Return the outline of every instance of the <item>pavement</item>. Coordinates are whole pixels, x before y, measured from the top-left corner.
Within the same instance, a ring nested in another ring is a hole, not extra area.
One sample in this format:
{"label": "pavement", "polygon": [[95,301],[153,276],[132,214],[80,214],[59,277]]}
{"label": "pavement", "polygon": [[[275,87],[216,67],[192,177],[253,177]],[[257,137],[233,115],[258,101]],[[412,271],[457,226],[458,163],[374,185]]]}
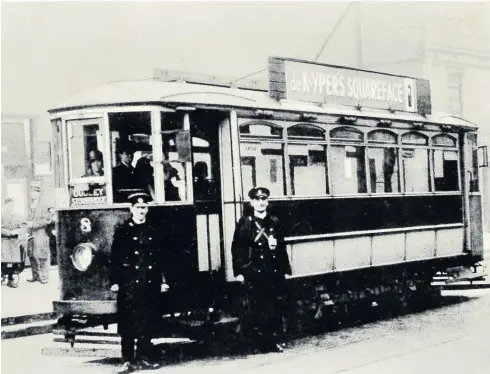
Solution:
{"label": "pavement", "polygon": [[[1,321],[2,339],[48,332],[53,327],[56,322],[56,316],[53,312],[53,307],[52,302],[59,299],[59,275],[57,266],[51,266],[49,272],[49,283],[43,284],[37,282],[31,283],[27,281],[31,276],[30,268],[26,268],[20,275],[19,287],[14,289],[2,284],[0,300],[1,302]],[[490,232],[485,232],[484,237],[485,256],[487,267],[487,272],[490,272]],[[484,289],[490,282],[490,276],[487,276]],[[483,282],[475,282],[478,289],[478,284]]]}

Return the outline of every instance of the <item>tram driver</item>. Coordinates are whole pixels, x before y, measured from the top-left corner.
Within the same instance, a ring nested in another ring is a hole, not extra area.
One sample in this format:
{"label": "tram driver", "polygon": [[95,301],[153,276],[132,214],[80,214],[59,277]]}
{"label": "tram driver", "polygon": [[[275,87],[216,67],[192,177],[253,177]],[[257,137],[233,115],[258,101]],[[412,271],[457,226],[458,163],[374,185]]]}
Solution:
{"label": "tram driver", "polygon": [[132,164],[134,156],[134,148],[129,143],[121,145],[118,153],[120,162],[112,171],[114,194],[114,202],[124,202],[128,194],[124,194],[122,190],[133,190],[138,189],[138,183],[136,171]]}

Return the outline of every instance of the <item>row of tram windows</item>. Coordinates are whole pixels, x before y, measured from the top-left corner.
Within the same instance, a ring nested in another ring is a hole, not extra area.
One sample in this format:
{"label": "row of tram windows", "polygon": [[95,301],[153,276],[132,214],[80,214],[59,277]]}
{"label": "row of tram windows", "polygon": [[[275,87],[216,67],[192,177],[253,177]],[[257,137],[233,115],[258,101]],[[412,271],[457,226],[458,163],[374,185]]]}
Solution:
{"label": "row of tram windows", "polygon": [[[118,203],[128,202],[128,195],[139,192],[148,193],[155,202],[185,202],[191,200],[191,191],[195,201],[215,200],[217,196],[218,161],[216,145],[212,138],[213,134],[198,128],[199,123],[184,120],[186,114],[176,113],[161,113],[161,132],[157,139],[152,133],[151,122],[151,112],[124,112],[120,113],[109,113],[109,149],[104,139],[101,120],[77,120],[67,121],[68,151],[69,201],[71,206],[108,203],[108,173],[106,164],[110,165],[112,177],[111,181],[113,202]],[[190,133],[197,135],[191,138]]]}
{"label": "row of tram windows", "polygon": [[369,193],[402,193],[450,192],[460,190],[459,171],[459,155],[456,137],[449,134],[442,133],[429,136],[421,132],[409,131],[399,134],[390,130],[380,129],[363,132],[356,128],[345,126],[333,128],[328,131],[321,127],[309,124],[297,124],[284,128],[274,123],[260,122],[243,123],[239,128],[240,150],[243,190],[246,191],[255,186],[263,186],[269,188],[272,196],[313,196]]}

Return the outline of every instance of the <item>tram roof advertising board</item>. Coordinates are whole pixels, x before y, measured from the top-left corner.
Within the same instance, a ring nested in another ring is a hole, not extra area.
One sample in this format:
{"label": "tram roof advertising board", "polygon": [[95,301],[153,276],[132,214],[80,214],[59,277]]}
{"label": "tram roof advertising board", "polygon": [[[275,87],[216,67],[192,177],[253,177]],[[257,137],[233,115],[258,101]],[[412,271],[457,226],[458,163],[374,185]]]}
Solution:
{"label": "tram roof advertising board", "polygon": [[423,115],[431,114],[430,85],[428,80],[388,74],[293,59],[277,57],[269,57],[269,93],[272,98],[321,104],[329,104],[382,109],[419,113]]}

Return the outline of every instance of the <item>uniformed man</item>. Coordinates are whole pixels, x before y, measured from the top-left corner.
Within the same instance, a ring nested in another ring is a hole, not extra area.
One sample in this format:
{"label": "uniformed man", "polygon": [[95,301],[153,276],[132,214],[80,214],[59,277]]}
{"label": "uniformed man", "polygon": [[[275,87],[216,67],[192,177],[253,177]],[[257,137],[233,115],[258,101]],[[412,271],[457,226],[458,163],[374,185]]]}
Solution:
{"label": "uniformed man", "polygon": [[262,352],[282,352],[283,348],[279,343],[282,326],[285,290],[285,274],[291,274],[291,268],[284,241],[284,235],[278,218],[267,213],[269,192],[267,188],[260,187],[250,190],[249,195],[253,210],[253,214],[241,218],[237,224],[234,235],[232,247],[234,273],[238,281],[244,283],[246,287],[250,309],[250,317],[249,326],[255,348]]}
{"label": "uniformed man", "polygon": [[[162,244],[158,230],[146,220],[150,196],[144,193],[137,193],[129,196],[128,198],[132,205],[130,209],[133,217],[125,222],[115,230],[111,253],[111,291],[118,292],[117,299],[117,311],[118,331],[121,337],[121,344],[122,356],[124,364],[117,372],[122,373],[127,373],[140,368],[153,369],[160,367],[156,362],[150,362],[152,347],[151,341],[152,333],[161,317],[158,306],[159,295],[166,287],[163,275]],[[135,341],[137,341],[135,353],[134,347]]]}

